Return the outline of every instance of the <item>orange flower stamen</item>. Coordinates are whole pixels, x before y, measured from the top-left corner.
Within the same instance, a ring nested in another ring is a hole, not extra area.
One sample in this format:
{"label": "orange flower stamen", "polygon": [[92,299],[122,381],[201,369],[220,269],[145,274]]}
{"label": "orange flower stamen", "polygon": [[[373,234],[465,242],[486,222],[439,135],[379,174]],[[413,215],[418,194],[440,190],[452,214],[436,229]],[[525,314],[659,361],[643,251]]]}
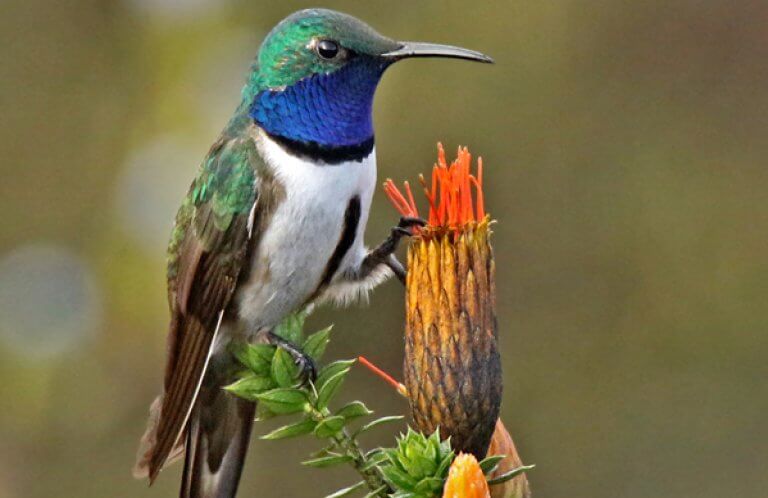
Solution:
{"label": "orange flower stamen", "polygon": [[[458,232],[468,225],[484,220],[486,215],[484,206],[482,158],[478,158],[477,175],[471,173],[471,155],[466,147],[459,147],[456,159],[448,166],[442,144],[438,143],[438,155],[437,162],[433,167],[430,187],[422,174],[418,177],[429,205],[428,228],[435,229],[446,229]],[[418,212],[409,183],[404,183],[405,196],[403,195],[391,179],[387,179],[384,185],[385,192],[395,208],[404,216],[418,217]]]}
{"label": "orange flower stamen", "polygon": [[407,398],[408,397],[407,390],[404,384],[401,383],[396,380],[390,375],[375,365],[363,356],[359,356],[358,359],[359,362],[366,367],[393,387],[398,393]]}

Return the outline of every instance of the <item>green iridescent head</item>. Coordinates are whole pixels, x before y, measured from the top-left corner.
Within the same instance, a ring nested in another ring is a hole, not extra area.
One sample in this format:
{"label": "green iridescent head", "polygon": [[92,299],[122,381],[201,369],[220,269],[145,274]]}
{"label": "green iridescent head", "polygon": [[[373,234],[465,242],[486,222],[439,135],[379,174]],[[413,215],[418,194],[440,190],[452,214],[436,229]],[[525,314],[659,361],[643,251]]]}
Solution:
{"label": "green iridescent head", "polygon": [[360,157],[370,151],[373,145],[372,105],[374,93],[383,72],[394,62],[411,57],[451,57],[492,63],[490,58],[477,52],[457,47],[425,43],[396,41],[380,34],[363,22],[351,16],[326,9],[310,9],[294,13],[276,25],[264,40],[243,93],[243,109],[248,108],[248,116],[273,138],[289,143],[294,148],[317,150],[353,151],[352,157]]}
{"label": "green iridescent head", "polygon": [[293,13],[274,27],[263,41],[246,88],[251,95],[263,90],[278,90],[315,74],[326,74],[341,68],[357,55],[380,58],[382,62],[387,64],[409,57],[453,57],[492,63],[490,58],[478,52],[452,46],[410,42],[399,42],[382,35],[361,20],[346,14],[326,9],[308,9]]}
{"label": "green iridescent head", "polygon": [[368,25],[357,19],[348,15],[333,11],[321,9],[297,11],[274,27],[265,39],[258,54],[256,78],[261,89],[275,89],[290,85],[302,79],[318,73],[329,73],[341,68],[353,54],[380,55],[397,49],[399,45],[394,41],[381,35]]}

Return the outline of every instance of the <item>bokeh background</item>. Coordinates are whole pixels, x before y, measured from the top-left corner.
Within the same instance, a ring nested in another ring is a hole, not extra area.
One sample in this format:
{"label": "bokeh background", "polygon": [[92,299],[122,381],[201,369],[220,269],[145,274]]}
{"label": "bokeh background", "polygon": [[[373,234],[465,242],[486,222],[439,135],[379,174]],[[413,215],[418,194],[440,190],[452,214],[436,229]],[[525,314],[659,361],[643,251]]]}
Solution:
{"label": "bokeh background", "polygon": [[[464,143],[486,160],[488,206],[499,221],[495,235],[505,387],[503,415],[526,462],[539,464],[530,477],[536,496],[550,498],[764,497],[768,486],[768,163],[768,3],[760,1],[597,1],[501,2],[411,1],[365,2],[328,0],[325,6],[353,13],[393,37],[459,44],[493,54],[498,64],[486,66],[443,60],[412,60],[393,67],[383,80],[375,106],[380,177],[412,178],[432,165],[437,139],[450,149]],[[205,152],[236,105],[243,78],[263,36],[282,17],[309,4],[295,1],[215,0],[4,0],[0,9],[0,453],[0,497],[175,497],[181,466],[167,470],[153,489],[129,476],[137,441],[144,428],[146,408],[160,387],[166,325],[164,249],[174,213]],[[337,324],[331,355],[343,358],[363,354],[399,375],[402,351],[402,287],[390,282],[374,294],[368,307],[318,311],[311,325]],[[354,480],[348,469],[323,471],[301,467],[298,460],[318,445],[308,440],[252,444],[240,497],[319,497]],[[352,375],[344,396],[364,399],[381,414],[404,413],[404,401],[362,369]],[[371,244],[382,238],[397,215],[378,192],[367,236]],[[367,442],[388,443],[393,435],[385,429]]]}

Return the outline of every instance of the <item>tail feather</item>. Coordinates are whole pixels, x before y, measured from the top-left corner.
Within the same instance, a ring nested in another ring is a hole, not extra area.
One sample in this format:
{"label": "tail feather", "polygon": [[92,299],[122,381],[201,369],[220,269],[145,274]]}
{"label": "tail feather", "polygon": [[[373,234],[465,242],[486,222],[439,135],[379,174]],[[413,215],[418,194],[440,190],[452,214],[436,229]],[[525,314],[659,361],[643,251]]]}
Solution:
{"label": "tail feather", "polygon": [[190,417],[187,429],[185,462],[179,498],[234,498],[237,490],[243,467],[250,437],[256,404],[235,397],[225,392],[219,387],[209,389],[204,387]]}
{"label": "tail feather", "polygon": [[[133,469],[133,476],[138,479],[148,479],[150,474],[150,462],[153,448],[155,447],[157,440],[157,430],[163,399],[163,394],[155,398],[150,408],[146,432],[142,436],[137,454],[136,464]],[[179,459],[184,453],[184,439],[182,438],[176,446],[171,451],[164,465],[168,465]]]}

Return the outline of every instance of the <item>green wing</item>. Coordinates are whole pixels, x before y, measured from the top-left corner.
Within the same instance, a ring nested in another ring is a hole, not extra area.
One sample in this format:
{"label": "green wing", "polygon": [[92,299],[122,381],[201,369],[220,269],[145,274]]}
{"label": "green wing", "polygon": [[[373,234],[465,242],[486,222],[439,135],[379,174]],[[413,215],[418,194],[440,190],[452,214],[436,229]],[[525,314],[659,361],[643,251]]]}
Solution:
{"label": "green wing", "polygon": [[241,272],[247,263],[246,259],[259,197],[259,171],[261,162],[252,139],[246,138],[223,138],[212,147],[179,212],[169,246],[168,275],[169,302],[171,311],[164,390],[159,416],[143,460],[148,469],[150,481],[154,479],[175,447],[184,429],[200,385],[221,319],[234,293]]}

